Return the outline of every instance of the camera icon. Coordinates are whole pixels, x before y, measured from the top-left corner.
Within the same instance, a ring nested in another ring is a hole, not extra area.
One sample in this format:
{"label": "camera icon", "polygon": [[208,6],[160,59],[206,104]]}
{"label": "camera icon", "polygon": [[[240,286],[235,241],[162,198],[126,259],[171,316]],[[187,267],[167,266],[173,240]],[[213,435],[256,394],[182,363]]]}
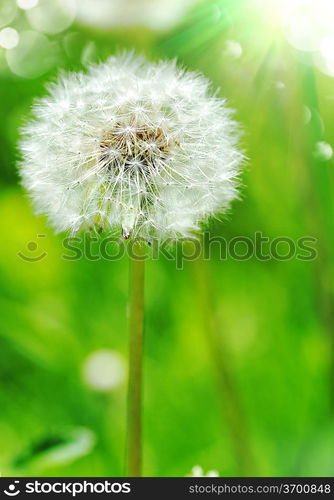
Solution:
{"label": "camera icon", "polygon": [[18,489],[16,489],[19,482],[20,481],[16,480],[8,486],[8,490],[10,491],[4,490],[5,495],[12,497],[17,496],[20,492],[20,490]]}
{"label": "camera icon", "polygon": [[[19,251],[16,255],[27,262],[36,262],[40,261],[49,254],[46,252],[40,249],[38,244],[36,241],[32,240],[27,243],[26,247],[26,251],[24,252]],[[44,234],[40,234],[36,236],[38,237],[36,238],[44,238],[47,236]],[[30,255],[27,254],[29,253]]]}

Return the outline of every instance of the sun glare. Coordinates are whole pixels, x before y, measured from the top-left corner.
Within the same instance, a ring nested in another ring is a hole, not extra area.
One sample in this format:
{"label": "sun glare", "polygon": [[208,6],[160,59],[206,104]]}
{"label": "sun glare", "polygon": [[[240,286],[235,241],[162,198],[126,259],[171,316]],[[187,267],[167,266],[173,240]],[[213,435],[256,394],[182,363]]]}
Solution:
{"label": "sun glare", "polygon": [[254,0],[258,13],[260,13],[266,24],[273,32],[279,32],[284,35],[291,46],[300,51],[309,52],[314,54],[314,60],[321,71],[332,76],[334,75],[334,59],[333,55],[334,45],[334,0]]}

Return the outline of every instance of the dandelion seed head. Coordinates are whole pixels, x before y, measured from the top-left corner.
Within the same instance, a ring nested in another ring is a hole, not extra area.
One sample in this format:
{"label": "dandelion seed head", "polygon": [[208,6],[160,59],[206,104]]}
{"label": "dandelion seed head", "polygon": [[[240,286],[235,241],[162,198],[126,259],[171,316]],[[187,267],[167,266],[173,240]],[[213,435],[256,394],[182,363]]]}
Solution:
{"label": "dandelion seed head", "polygon": [[31,195],[37,212],[46,214],[56,231],[77,231],[97,228],[107,231],[121,232],[126,237],[185,237],[199,229],[201,222],[228,209],[232,200],[238,196],[238,174],[244,157],[238,148],[239,130],[224,100],[211,95],[209,83],[203,76],[179,69],[174,62],[149,63],[143,58],[129,53],[110,58],[106,63],[90,67],[87,73],[64,74],[50,86],[48,95],[35,103],[33,110],[34,117],[24,128],[21,144],[22,160],[20,170],[24,185]]}

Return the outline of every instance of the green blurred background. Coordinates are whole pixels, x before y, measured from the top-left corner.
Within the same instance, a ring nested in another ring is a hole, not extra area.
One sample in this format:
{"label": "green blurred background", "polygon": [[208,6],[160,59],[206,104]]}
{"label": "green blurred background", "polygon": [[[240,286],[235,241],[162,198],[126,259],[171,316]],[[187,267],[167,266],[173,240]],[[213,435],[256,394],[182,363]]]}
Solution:
{"label": "green blurred background", "polygon": [[[210,231],[229,240],[237,236],[253,237],[258,230],[270,238],[312,236],[318,239],[316,260],[220,260],[216,250],[210,261],[187,262],[182,271],[164,257],[147,263],[144,429],[144,476],[186,476],[197,463],[206,471],[215,470],[222,476],[299,476],[334,475],[334,293],[333,289],[334,223],[333,177],[334,109],[334,8],[330,0],[219,0],[215,1],[101,0],[17,0],[0,0],[0,94],[2,117],[0,128],[0,222],[3,234],[0,255],[1,278],[0,377],[0,471],[2,475],[52,476],[118,476],[124,474],[127,347],[127,303],[128,261],[82,260],[71,262],[63,259],[62,236],[54,236],[43,217],[36,217],[19,184],[16,167],[18,131],[29,113],[34,98],[45,94],[44,83],[55,77],[61,69],[81,71],[90,63],[104,60],[116,50],[133,48],[151,58],[175,58],[186,67],[205,73],[228,99],[244,129],[243,144],[249,158],[242,180],[242,200],[235,203],[227,220],[211,224]],[[18,251],[31,259],[47,252],[44,258],[32,263],[17,255]]]}

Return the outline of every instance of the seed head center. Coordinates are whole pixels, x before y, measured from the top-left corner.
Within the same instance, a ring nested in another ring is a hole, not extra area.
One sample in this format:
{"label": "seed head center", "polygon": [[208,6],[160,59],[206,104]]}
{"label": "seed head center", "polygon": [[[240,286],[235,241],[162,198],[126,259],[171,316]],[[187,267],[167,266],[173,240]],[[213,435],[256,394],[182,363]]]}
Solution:
{"label": "seed head center", "polygon": [[117,125],[114,129],[107,132],[103,137],[100,143],[100,152],[99,163],[112,174],[117,175],[125,174],[131,177],[136,176],[143,176],[148,177],[159,172],[161,166],[161,162],[167,158],[169,149],[168,139],[160,127],[150,128],[145,126],[121,125]]}

